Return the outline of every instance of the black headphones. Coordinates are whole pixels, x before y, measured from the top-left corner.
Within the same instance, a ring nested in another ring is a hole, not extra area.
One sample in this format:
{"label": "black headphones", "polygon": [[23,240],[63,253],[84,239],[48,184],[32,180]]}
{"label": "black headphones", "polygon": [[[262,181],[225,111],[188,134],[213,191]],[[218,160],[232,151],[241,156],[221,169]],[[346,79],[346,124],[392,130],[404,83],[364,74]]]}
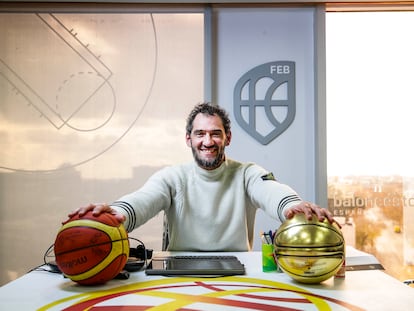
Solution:
{"label": "black headphones", "polygon": [[125,265],[124,270],[131,272],[139,271],[147,266],[148,260],[152,258],[153,250],[151,249],[147,249],[144,244],[141,240],[129,237],[130,240],[138,241],[138,245],[135,247],[130,247],[129,253],[129,257]]}

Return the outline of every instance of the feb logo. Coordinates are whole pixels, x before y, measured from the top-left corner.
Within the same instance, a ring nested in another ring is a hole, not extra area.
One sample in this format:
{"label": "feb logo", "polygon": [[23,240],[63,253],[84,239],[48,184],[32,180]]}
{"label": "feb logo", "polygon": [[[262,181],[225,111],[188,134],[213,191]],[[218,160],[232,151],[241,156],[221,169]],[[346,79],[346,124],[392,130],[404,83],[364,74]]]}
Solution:
{"label": "feb logo", "polygon": [[295,62],[289,61],[277,61],[263,64],[256,67],[247,72],[238,80],[234,89],[234,110],[235,118],[239,125],[249,134],[259,142],[264,145],[268,144],[287,129],[294,120],[296,111],[295,92]]}

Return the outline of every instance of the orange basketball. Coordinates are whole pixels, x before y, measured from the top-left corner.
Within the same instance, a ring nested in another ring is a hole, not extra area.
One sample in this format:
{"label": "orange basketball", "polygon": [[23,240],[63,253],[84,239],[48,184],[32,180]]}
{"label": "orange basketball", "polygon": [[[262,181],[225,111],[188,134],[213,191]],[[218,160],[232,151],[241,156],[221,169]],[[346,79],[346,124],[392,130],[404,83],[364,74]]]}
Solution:
{"label": "orange basketball", "polygon": [[114,216],[108,213],[104,213],[98,216],[94,216],[89,212],[80,218],[77,214],[65,222],[58,232],[54,245],[54,250],[56,262],[59,268],[67,277],[76,282],[83,285],[93,285],[102,284],[114,278],[124,267],[129,255],[129,243],[127,233],[123,225],[118,222]]}

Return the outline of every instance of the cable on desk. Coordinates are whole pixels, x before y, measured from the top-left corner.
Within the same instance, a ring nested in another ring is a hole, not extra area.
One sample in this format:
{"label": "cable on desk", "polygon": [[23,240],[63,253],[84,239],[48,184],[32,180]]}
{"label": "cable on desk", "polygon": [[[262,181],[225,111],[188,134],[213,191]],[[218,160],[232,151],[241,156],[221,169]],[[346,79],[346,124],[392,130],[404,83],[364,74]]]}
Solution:
{"label": "cable on desk", "polygon": [[[53,273],[62,274],[55,261],[55,257],[53,252],[54,244],[52,244],[46,251],[44,254],[43,259],[43,264],[40,265],[28,271],[28,273],[34,271],[43,271]],[[54,258],[52,259],[49,258]]]}
{"label": "cable on desk", "polygon": [[[148,262],[152,257],[153,249],[147,249],[142,241],[136,238],[128,237],[129,240],[133,240],[139,243],[134,249],[130,247],[129,252],[129,256],[124,268],[125,271],[130,272],[134,272],[144,270],[148,267]],[[57,265],[55,260],[54,249],[54,244],[51,244],[45,252],[43,258],[43,264],[40,265],[28,271],[28,273],[34,271],[43,271],[53,273],[62,274],[62,273]],[[124,279],[126,277],[122,276],[120,279]],[[121,273],[125,273],[122,270]]]}
{"label": "cable on desk", "polygon": [[409,280],[404,280],[403,283],[409,286],[412,284],[414,284],[414,279],[407,279]]}

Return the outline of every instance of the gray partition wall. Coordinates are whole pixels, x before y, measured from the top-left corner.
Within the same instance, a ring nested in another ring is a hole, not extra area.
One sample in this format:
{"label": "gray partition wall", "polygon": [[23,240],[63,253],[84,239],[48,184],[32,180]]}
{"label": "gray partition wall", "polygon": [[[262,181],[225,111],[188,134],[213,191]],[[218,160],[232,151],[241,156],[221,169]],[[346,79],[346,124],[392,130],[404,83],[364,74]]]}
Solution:
{"label": "gray partition wall", "polygon": [[[216,31],[216,78],[217,102],[231,111],[233,135],[232,142],[228,150],[228,155],[239,160],[256,162],[271,171],[280,182],[290,184],[304,200],[316,201],[316,179],[320,177],[317,172],[319,166],[317,136],[320,130],[324,131],[324,119],[319,120],[319,125],[315,121],[315,116],[319,113],[316,101],[318,93],[315,77],[318,69],[316,50],[318,37],[315,33],[318,15],[317,7],[281,8],[220,8],[215,11]],[[256,223],[255,249],[260,249],[259,231],[273,230],[279,225],[259,211]]]}

